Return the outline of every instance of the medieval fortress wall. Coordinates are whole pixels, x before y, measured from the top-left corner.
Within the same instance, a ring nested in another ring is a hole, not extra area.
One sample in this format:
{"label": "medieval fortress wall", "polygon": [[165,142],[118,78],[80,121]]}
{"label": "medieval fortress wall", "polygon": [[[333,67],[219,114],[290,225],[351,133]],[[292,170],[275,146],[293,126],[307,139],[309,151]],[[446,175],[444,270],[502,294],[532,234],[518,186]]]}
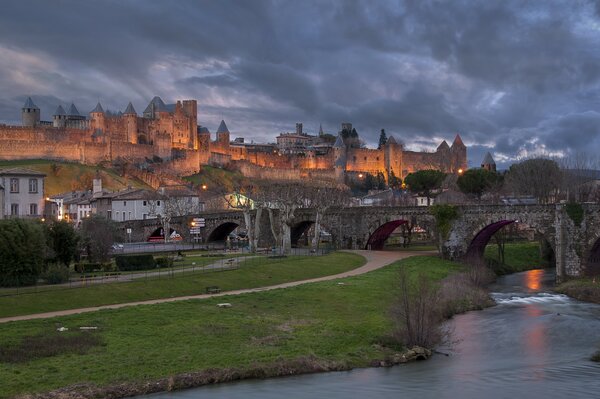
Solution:
{"label": "medieval fortress wall", "polygon": [[[0,125],[0,160],[35,159],[61,160],[90,164],[123,160],[138,164],[153,159],[156,172],[177,175],[195,174],[204,165],[231,166],[237,168],[246,176],[267,179],[300,179],[343,180],[346,173],[383,173],[387,178],[392,174],[402,178],[415,170],[437,168],[453,174],[467,167],[466,148],[458,134],[451,147],[444,140],[434,153],[406,151],[392,136],[381,149],[358,148],[345,140],[340,132],[335,143],[327,142],[319,136],[284,134],[278,137],[288,141],[297,140],[306,143],[292,149],[271,144],[246,144],[237,140],[232,142],[226,124],[222,121],[213,141],[209,130],[198,125],[197,100],[178,101],[174,104],[166,104],[156,96],[139,116],[130,102],[124,112],[105,112],[100,104],[86,116],[81,115],[72,103],[67,112],[59,105],[51,121],[40,121],[40,109],[28,98],[22,109],[22,126]],[[345,128],[352,125],[342,124]]]}

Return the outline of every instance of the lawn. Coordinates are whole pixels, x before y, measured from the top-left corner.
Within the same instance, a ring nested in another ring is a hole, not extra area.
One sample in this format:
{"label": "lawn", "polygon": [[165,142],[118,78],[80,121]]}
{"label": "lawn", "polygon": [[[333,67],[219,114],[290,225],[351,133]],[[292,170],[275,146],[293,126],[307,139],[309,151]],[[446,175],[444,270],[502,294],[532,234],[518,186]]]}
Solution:
{"label": "lawn", "polygon": [[[130,179],[120,176],[113,170],[97,166],[91,166],[68,162],[64,162],[44,160],[18,160],[14,161],[0,161],[0,169],[19,167],[35,170],[46,174],[44,192],[45,196],[50,196],[74,190],[78,190],[91,189],[91,181],[98,172],[102,178],[103,188],[114,191],[123,189],[130,185],[134,187],[145,188],[150,188],[142,182],[136,179]],[[90,184],[88,188],[81,186]]]}
{"label": "lawn", "polygon": [[[544,263],[540,256],[539,242],[519,242],[517,243],[509,243],[505,244],[505,265],[503,266],[499,265],[494,268],[497,274],[505,274],[519,272],[534,269],[538,269],[544,267]],[[485,249],[484,257],[487,259],[498,260],[498,248],[496,244],[488,244]]]}
{"label": "lawn", "polygon": [[[462,268],[458,264],[432,257],[413,257],[364,275],[339,280],[308,284],[292,288],[227,297],[141,306],[50,319],[15,322],[0,325],[0,342],[6,348],[21,348],[24,337],[38,337],[57,336],[56,326],[67,326],[71,335],[79,326],[96,326],[99,330],[88,332],[97,336],[103,344],[79,353],[70,352],[17,363],[0,363],[0,398],[18,394],[46,391],[79,383],[87,383],[102,386],[149,381],[172,375],[203,370],[235,368],[240,372],[260,366],[285,363],[308,357],[316,362],[336,362],[347,367],[368,366],[373,360],[385,357],[385,349],[377,345],[390,329],[386,313],[393,296],[397,270],[405,266],[412,273],[422,272],[438,280]],[[215,305],[222,302],[231,302],[232,308],[220,308]]]}
{"label": "lawn", "polygon": [[[263,258],[251,259],[241,263],[239,269],[216,272],[174,273],[172,278],[166,278],[147,280],[143,279],[138,282],[129,282],[102,284],[82,288],[64,289],[28,294],[0,297],[0,317],[5,317],[69,309],[112,304],[153,299],[202,294],[207,286],[218,286],[224,291],[265,286],[341,273],[362,266],[365,261],[362,256],[345,252],[337,252],[322,256],[302,256],[274,259]],[[204,258],[203,262],[209,263],[216,261]]]}

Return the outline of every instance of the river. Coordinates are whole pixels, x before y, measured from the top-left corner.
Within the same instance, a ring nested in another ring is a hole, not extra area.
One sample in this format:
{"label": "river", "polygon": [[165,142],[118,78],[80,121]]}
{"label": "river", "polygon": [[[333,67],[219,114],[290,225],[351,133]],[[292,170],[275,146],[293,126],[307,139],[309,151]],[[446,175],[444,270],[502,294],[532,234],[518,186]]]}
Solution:
{"label": "river", "polygon": [[302,399],[325,397],[329,399],[348,398],[483,398],[488,399],[511,398],[600,398],[600,364],[589,361],[589,357],[600,345],[600,306],[576,301],[550,292],[554,276],[550,270],[535,270],[502,277],[491,288],[492,296],[498,304],[494,307],[453,317],[449,324],[455,341],[450,348],[439,349],[450,352],[450,356],[436,355],[429,360],[388,368],[371,368],[340,372],[298,376],[264,380],[250,380],[198,388],[185,391],[150,395],[143,397],[149,399],[267,399],[271,398]]}

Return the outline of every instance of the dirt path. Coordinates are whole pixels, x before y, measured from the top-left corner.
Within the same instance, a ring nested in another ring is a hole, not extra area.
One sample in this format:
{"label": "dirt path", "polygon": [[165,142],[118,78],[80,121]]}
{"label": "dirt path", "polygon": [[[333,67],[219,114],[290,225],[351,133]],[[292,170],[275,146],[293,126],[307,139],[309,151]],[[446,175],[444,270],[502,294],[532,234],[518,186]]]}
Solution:
{"label": "dirt path", "polygon": [[332,280],[347,277],[363,274],[383,267],[397,260],[419,255],[431,255],[436,253],[423,251],[413,252],[408,251],[404,252],[371,251],[357,250],[354,251],[346,251],[361,255],[366,258],[366,263],[361,267],[339,274],[304,280],[289,282],[276,285],[247,289],[228,291],[216,294],[203,294],[141,301],[93,307],[63,310],[50,312],[0,318],[0,323],[4,323],[12,321],[39,319],[70,315],[97,311],[107,309],[117,309],[131,306],[155,304],[196,299],[202,299],[214,297],[233,295],[271,290],[292,287],[308,283]]}

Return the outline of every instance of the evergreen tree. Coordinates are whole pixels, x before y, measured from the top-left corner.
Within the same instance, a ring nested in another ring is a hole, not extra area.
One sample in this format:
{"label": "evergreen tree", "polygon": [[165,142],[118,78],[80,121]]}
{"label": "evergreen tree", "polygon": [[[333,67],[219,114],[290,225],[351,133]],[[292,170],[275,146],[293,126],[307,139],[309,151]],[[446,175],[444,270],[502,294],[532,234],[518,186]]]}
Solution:
{"label": "evergreen tree", "polygon": [[48,236],[48,246],[53,249],[56,261],[59,262],[68,267],[73,259],[76,257],[78,251],[79,237],[77,233],[71,224],[65,221],[52,223],[47,232]]}
{"label": "evergreen tree", "polygon": [[42,226],[37,222],[29,220],[19,219],[7,219],[5,220],[0,220],[0,286],[15,286],[32,285],[36,283],[43,269],[46,250],[46,244]]}
{"label": "evergreen tree", "polygon": [[379,139],[378,149],[381,149],[387,142],[387,137],[385,131],[385,129],[381,129],[381,131]]}
{"label": "evergreen tree", "polygon": [[405,179],[405,183],[407,184],[410,191],[426,197],[427,199],[427,205],[429,205],[432,191],[440,187],[446,175],[442,172],[438,170],[421,170],[416,172],[408,174]]}
{"label": "evergreen tree", "polygon": [[483,193],[491,188],[495,184],[501,180],[500,176],[495,172],[489,171],[485,169],[469,169],[457,179],[457,185],[462,192],[466,194],[474,194],[479,200]]}

